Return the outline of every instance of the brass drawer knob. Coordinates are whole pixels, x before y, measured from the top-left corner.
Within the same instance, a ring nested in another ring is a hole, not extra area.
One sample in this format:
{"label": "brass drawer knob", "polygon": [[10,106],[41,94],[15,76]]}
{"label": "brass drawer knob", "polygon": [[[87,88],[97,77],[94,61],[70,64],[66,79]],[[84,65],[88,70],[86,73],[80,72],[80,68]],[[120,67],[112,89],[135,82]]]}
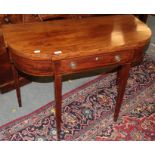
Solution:
{"label": "brass drawer knob", "polygon": [[99,57],[96,57],[95,60],[98,61],[99,59]]}
{"label": "brass drawer knob", "polygon": [[118,62],[122,61],[121,60],[121,57],[118,55],[115,56],[115,61]]}
{"label": "brass drawer knob", "polygon": [[72,61],[71,63],[70,61],[70,65],[71,69],[76,69],[77,65],[76,63]]}

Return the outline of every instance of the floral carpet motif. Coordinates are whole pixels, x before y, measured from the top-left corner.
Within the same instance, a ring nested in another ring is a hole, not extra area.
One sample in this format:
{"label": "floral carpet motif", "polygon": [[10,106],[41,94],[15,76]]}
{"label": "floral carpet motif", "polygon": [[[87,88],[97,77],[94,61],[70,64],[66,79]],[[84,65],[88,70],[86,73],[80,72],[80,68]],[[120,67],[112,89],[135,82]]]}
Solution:
{"label": "floral carpet motif", "polygon": [[[121,110],[118,121],[114,124],[113,119],[114,109],[117,95],[116,78],[116,73],[111,73],[98,76],[95,80],[90,81],[87,83],[75,89],[68,93],[63,96],[62,119],[62,123],[61,140],[94,140],[98,141],[113,140],[155,140],[155,62],[150,56],[145,56],[144,62],[139,66],[133,67],[130,72],[130,76],[128,82],[122,105]],[[55,102],[51,102],[30,114],[13,121],[5,125],[0,127],[0,140],[18,141],[22,141],[31,140],[29,141],[47,140],[49,141],[56,140],[56,130],[55,113],[54,106]]]}

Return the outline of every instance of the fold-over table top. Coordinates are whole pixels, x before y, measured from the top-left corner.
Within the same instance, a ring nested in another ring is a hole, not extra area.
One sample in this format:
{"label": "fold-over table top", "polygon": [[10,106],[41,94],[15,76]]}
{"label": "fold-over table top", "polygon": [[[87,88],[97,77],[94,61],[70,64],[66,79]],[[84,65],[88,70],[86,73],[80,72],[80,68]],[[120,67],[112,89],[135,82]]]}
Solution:
{"label": "fold-over table top", "polygon": [[143,46],[148,43],[151,36],[151,32],[147,25],[143,23],[135,17],[131,15],[114,15],[112,16],[106,16],[92,17],[80,19],[71,19],[59,20],[44,22],[40,22],[25,24],[18,24],[6,25],[2,27],[3,32],[5,40],[7,45],[10,49],[10,51],[19,56],[30,59],[35,60],[57,60],[69,58],[73,58],[77,57],[110,52],[128,49],[132,49]]}

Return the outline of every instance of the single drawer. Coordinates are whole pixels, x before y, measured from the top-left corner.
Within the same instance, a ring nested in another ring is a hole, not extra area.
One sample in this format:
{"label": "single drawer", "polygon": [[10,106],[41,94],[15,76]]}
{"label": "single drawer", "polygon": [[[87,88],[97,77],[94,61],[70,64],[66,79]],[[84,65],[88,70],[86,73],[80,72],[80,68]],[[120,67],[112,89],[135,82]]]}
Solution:
{"label": "single drawer", "polygon": [[120,64],[120,65],[129,62],[131,62],[133,57],[133,52],[131,51],[124,51],[120,52],[116,52],[112,53],[100,54],[92,56],[82,57],[73,59],[61,60],[55,62],[56,72],[59,73],[67,74],[68,73],[81,71],[86,70],[102,67],[109,65]]}

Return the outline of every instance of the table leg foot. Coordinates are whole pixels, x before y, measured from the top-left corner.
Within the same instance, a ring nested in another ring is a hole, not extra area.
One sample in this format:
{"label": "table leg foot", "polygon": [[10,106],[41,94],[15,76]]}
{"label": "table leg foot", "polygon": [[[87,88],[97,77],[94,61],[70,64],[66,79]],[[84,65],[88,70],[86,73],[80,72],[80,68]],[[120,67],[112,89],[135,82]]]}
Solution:
{"label": "table leg foot", "polygon": [[57,140],[60,140],[61,124],[61,111],[62,97],[62,88],[61,75],[55,75],[55,100],[56,104],[55,102],[56,116],[56,120],[57,134]]}
{"label": "table leg foot", "polygon": [[128,78],[129,74],[130,66],[132,65],[128,64],[126,64],[122,66],[119,68],[117,79],[118,83],[118,94],[115,108],[114,117],[114,121],[116,122],[118,118],[121,106],[123,99],[124,94],[127,83]]}

